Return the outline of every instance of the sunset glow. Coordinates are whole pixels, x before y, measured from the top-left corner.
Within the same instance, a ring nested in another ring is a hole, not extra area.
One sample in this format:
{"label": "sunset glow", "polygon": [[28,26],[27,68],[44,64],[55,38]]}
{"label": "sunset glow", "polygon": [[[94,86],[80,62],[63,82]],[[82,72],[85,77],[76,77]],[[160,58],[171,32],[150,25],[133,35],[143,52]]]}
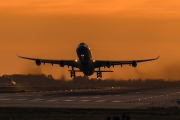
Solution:
{"label": "sunset glow", "polygon": [[[140,78],[144,79],[148,78],[173,79],[180,79],[180,53],[179,55],[180,47],[180,36],[179,32],[180,28],[180,1],[176,0],[120,0],[59,0],[7,0],[3,1],[0,1],[0,37],[0,75],[7,74],[19,74],[38,73],[51,74],[56,78],[60,78],[63,74],[69,79],[68,67],[61,68],[57,65],[51,66],[51,64],[43,65],[41,67],[37,67],[34,62],[20,59],[15,55],[18,54],[25,56],[58,59],[78,59],[75,52],[77,45],[81,42],[85,42],[91,47],[93,59],[121,60],[132,59],[140,59],[156,57],[160,55],[160,59],[156,61],[145,63],[140,63],[135,69],[128,65],[122,67],[118,66],[110,69],[116,71],[113,73],[104,73],[102,78],[129,79],[135,79]],[[76,75],[84,75],[79,73]],[[91,76],[96,78],[96,75]]]}

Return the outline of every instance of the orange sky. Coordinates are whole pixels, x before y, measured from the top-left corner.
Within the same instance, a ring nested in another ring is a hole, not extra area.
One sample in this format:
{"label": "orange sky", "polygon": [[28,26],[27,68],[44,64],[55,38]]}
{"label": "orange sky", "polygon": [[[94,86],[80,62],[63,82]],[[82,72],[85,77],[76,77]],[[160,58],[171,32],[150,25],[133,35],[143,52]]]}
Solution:
{"label": "orange sky", "polygon": [[[26,56],[59,59],[77,59],[75,51],[77,46],[80,42],[86,42],[91,48],[94,59],[138,59],[155,57],[161,55],[159,60],[151,62],[138,64],[137,68],[133,68],[127,65],[122,68],[118,66],[113,69],[115,73],[104,73],[103,78],[119,78],[126,79],[143,78],[141,79],[149,78],[180,79],[180,53],[180,36],[179,32],[180,28],[180,1],[176,0],[113,0],[63,0],[59,1],[55,0],[7,0],[5,1],[0,1],[0,62],[0,75],[6,74],[33,73],[39,73],[52,74],[55,78],[59,78],[60,76],[65,74],[66,78],[69,78],[68,68],[61,68],[57,65],[53,66],[49,65],[38,67],[32,61],[28,61],[17,58],[16,53]],[[92,77],[96,77],[95,73]],[[82,75],[80,72],[78,75]]]}

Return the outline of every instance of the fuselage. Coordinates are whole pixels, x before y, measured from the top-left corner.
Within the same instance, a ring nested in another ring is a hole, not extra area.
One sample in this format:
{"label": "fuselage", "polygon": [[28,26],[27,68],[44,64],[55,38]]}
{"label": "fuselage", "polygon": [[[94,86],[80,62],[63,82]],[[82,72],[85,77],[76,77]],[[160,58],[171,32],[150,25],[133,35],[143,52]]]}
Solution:
{"label": "fuselage", "polygon": [[83,43],[80,43],[77,48],[76,51],[78,58],[79,59],[78,62],[79,67],[80,71],[82,71],[85,75],[89,76],[93,74],[94,72],[95,67],[94,69],[94,67],[92,58],[90,49],[87,44]]}

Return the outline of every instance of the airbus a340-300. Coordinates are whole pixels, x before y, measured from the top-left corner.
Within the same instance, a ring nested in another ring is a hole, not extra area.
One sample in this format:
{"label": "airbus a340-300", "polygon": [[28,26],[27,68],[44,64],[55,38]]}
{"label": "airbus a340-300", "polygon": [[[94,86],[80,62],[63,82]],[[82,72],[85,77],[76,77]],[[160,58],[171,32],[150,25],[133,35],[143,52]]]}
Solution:
{"label": "airbus a340-300", "polygon": [[[85,76],[86,75],[89,76],[93,74],[95,71],[97,74],[97,78],[102,78],[102,72],[114,72],[110,70],[103,70],[99,69],[102,67],[107,68],[113,67],[117,65],[121,66],[121,67],[126,64],[128,64],[132,66],[132,67],[136,67],[137,65],[137,63],[151,61],[155,60],[159,58],[159,56],[156,58],[147,59],[135,60],[95,60],[92,58],[91,51],[87,44],[85,43],[80,43],[77,48],[76,51],[78,59],[74,60],[57,60],[49,59],[33,58],[21,56],[17,56],[21,58],[35,61],[36,65],[40,66],[42,62],[43,63],[49,63],[53,65],[53,64],[57,64],[61,67],[67,66],[72,68],[73,69],[69,70],[70,72],[70,76],[72,77],[76,77],[76,72],[83,72]],[[74,68],[78,68],[78,71],[77,69],[75,70]]]}

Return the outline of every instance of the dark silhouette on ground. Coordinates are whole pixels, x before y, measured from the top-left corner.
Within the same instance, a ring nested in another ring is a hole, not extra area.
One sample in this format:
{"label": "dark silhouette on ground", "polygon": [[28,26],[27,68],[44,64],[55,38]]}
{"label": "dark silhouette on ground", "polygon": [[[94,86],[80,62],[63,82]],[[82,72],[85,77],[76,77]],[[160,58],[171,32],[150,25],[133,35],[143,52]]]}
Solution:
{"label": "dark silhouette on ground", "polygon": [[75,78],[71,80],[65,80],[64,78],[60,79],[55,79],[51,76],[53,75],[43,75],[45,74],[35,75],[30,74],[24,75],[18,74],[15,74],[11,75],[6,75],[0,76],[0,84],[7,83],[11,81],[12,79],[20,86],[26,86],[35,88],[44,87],[53,87],[53,89],[57,88],[65,89],[83,89],[87,88],[88,89],[108,87],[129,87],[148,88],[170,88],[179,87],[180,85],[180,80],[176,81],[171,80],[167,81],[160,79],[149,79],[143,80],[139,79],[133,80],[117,80],[107,79],[103,80],[94,78],[95,79],[90,79],[87,77],[82,77],[80,76]]}

